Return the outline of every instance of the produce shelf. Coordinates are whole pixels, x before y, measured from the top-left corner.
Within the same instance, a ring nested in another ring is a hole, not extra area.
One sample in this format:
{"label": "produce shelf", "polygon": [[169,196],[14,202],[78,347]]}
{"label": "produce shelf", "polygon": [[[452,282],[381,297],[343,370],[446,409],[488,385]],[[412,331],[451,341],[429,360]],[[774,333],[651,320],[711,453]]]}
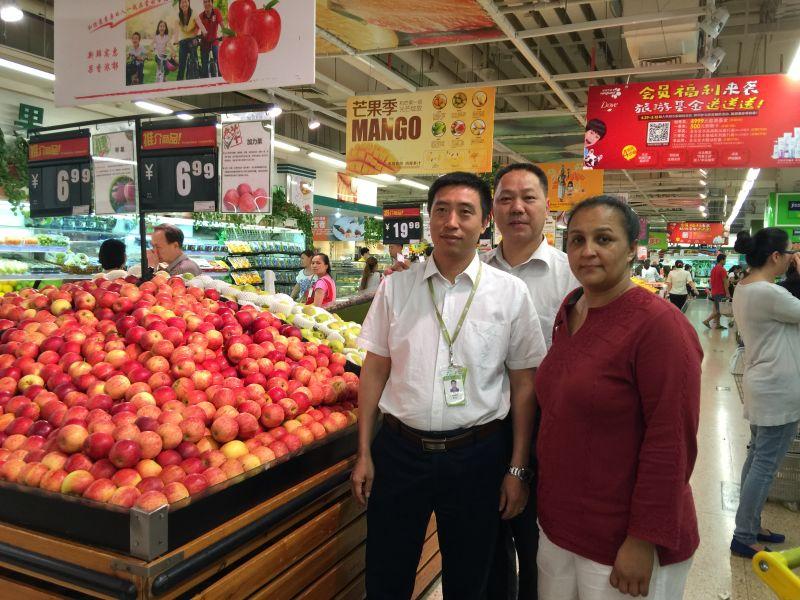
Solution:
{"label": "produce shelf", "polygon": [[0,274],[0,281],[23,280],[85,280],[92,279],[95,274],[72,274],[58,271],[60,272],[44,272],[17,274]]}
{"label": "produce shelf", "polygon": [[0,245],[0,253],[24,253],[47,252],[68,252],[69,247],[53,246],[16,245]]}

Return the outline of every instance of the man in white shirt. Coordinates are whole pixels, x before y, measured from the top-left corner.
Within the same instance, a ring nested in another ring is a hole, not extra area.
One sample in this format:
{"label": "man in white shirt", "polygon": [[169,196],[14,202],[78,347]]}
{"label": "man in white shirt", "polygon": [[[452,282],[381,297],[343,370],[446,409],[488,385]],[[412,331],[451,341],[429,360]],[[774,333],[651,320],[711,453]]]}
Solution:
{"label": "man in white shirt", "polygon": [[657,281],[659,275],[658,270],[655,266],[653,266],[649,260],[645,260],[643,264],[641,276],[647,282],[652,283]]}
{"label": "man in white shirt", "polygon": [[[430,260],[393,275],[378,289],[358,342],[368,351],[361,373],[358,459],[352,475],[353,492],[358,501],[368,505],[366,584],[370,600],[410,598],[430,513],[436,513],[443,572],[443,590],[446,599],[484,599],[498,528],[498,511],[506,520],[519,514],[526,504],[531,474],[528,467],[534,411],[533,376],[546,351],[540,323],[525,285],[518,279],[480,262],[474,249],[490,218],[491,196],[487,185],[470,173],[454,173],[439,178],[429,190],[428,207],[435,250]],[[510,461],[502,420],[512,413],[513,439]],[[384,414],[384,424],[372,442],[378,409]]]}
{"label": "man in white shirt", "polygon": [[[494,220],[502,235],[502,241],[498,247],[482,256],[487,263],[519,278],[525,283],[533,301],[548,348],[551,344],[554,321],[564,297],[580,285],[572,273],[565,253],[549,245],[542,232],[548,213],[548,182],[546,174],[538,167],[529,163],[516,163],[505,167],[496,173],[493,209]],[[501,528],[501,535],[490,579],[488,597],[492,600],[505,598],[530,600],[537,598],[537,574],[538,526],[536,520],[535,485],[528,503],[522,514]],[[535,468],[535,431],[531,454],[531,465]]]}

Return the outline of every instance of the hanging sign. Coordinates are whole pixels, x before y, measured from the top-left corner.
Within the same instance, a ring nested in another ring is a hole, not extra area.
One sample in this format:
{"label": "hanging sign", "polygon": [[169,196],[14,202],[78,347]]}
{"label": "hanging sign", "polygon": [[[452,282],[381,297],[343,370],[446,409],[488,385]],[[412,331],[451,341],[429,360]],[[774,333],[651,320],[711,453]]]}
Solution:
{"label": "hanging sign", "polygon": [[677,244],[675,243],[706,245],[720,245],[724,244],[726,238],[723,225],[722,223],[703,222],[669,222],[667,225],[667,235],[670,243]]}
{"label": "hanging sign", "polygon": [[[281,2],[271,8],[249,1],[251,16],[239,4],[222,14],[220,7],[224,2],[161,0],[83,0],[56,4],[54,17],[55,99],[58,106],[73,106],[91,103],[268,88],[314,83],[315,77],[315,0],[294,0]],[[242,35],[248,15],[256,24],[247,36]]]}
{"label": "hanging sign", "polygon": [[583,164],[579,159],[546,163],[542,163],[538,165],[547,174],[548,184],[548,194],[549,210],[554,212],[567,211],[571,210],[574,205],[583,200],[603,193],[604,177],[603,171],[589,171],[583,169]]}
{"label": "hanging sign", "polygon": [[479,87],[454,90],[350,97],[347,101],[347,171],[354,175],[399,174],[439,174],[451,171],[488,172],[492,170],[495,87]]}
{"label": "hanging sign", "polygon": [[312,233],[314,241],[329,241],[330,235],[329,217],[320,215],[312,216]]}
{"label": "hanging sign", "polygon": [[142,140],[139,159],[140,212],[197,212],[216,211],[218,205],[217,138],[216,119],[197,120],[191,125],[174,125],[167,127],[161,122],[153,126],[145,125],[141,134]]}
{"label": "hanging sign", "polygon": [[411,205],[395,205],[383,208],[383,244],[406,244],[417,243],[421,240],[422,228],[421,210],[419,204]]}
{"label": "hanging sign", "polygon": [[29,143],[28,158],[30,212],[31,218],[89,214],[92,195],[92,176],[90,146],[90,135],[88,131],[74,131],[66,133],[32,136]]}
{"label": "hanging sign", "polygon": [[272,214],[271,198],[269,192],[272,167],[271,135],[260,121],[250,122],[237,122],[223,125],[222,132],[221,172],[222,186],[222,212],[253,213]]}
{"label": "hanging sign", "polygon": [[800,104],[800,83],[783,74],[676,81],[632,83],[627,85],[592,86],[589,90],[584,155],[585,168],[608,169],[647,169],[765,167],[800,167],[800,128],[795,111],[786,109]]}
{"label": "hanging sign", "polygon": [[135,169],[133,131],[124,131],[105,134],[96,134],[92,136],[92,155],[94,175],[95,214],[106,214],[136,213]]}

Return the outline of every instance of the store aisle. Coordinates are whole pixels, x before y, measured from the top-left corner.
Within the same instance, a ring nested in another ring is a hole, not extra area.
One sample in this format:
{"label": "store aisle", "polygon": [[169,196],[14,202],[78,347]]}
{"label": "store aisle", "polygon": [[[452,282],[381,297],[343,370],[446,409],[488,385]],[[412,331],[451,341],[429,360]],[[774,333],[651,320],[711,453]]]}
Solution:
{"label": "store aisle", "polygon": [[[752,571],[750,561],[732,557],[728,548],[733,530],[740,474],[749,438],[749,428],[742,416],[741,406],[735,383],[728,370],[729,360],[735,348],[735,336],[732,330],[707,330],[701,322],[710,310],[706,300],[694,300],[687,310],[687,316],[697,329],[704,351],[701,415],[699,438],[699,455],[692,482],[700,529],[701,543],[693,564],[684,600],[774,600],[775,596],[764,586]],[[775,548],[782,549],[800,545],[800,513],[791,511],[779,504],[768,503],[764,511],[763,526],[788,534],[787,544]],[[425,600],[436,600],[442,598],[438,583],[425,596]]]}

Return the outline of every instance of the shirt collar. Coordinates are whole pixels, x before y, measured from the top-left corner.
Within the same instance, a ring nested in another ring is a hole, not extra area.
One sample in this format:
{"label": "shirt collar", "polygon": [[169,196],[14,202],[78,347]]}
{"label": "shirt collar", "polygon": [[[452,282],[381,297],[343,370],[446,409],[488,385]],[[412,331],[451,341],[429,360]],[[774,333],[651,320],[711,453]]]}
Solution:
{"label": "shirt collar", "polygon": [[[466,274],[474,284],[475,283],[480,267],[481,262],[476,252],[473,259],[464,271],[456,277],[456,281],[461,275]],[[437,274],[444,279],[445,279],[436,266],[435,260],[431,256],[431,259],[426,261],[423,279],[426,280],[432,276]]]}
{"label": "shirt collar", "polygon": [[[552,252],[546,237],[543,236],[541,243],[528,259],[513,268],[518,268],[532,261],[539,261],[545,263],[548,267],[552,267]],[[508,264],[503,255],[502,250],[503,242],[501,241],[499,245],[490,252],[490,260],[495,260],[500,264],[510,270],[512,267]]]}
{"label": "shirt collar", "polygon": [[175,267],[183,261],[186,257],[185,253],[181,252],[175,260],[170,263],[167,267],[167,271],[172,271]]}

